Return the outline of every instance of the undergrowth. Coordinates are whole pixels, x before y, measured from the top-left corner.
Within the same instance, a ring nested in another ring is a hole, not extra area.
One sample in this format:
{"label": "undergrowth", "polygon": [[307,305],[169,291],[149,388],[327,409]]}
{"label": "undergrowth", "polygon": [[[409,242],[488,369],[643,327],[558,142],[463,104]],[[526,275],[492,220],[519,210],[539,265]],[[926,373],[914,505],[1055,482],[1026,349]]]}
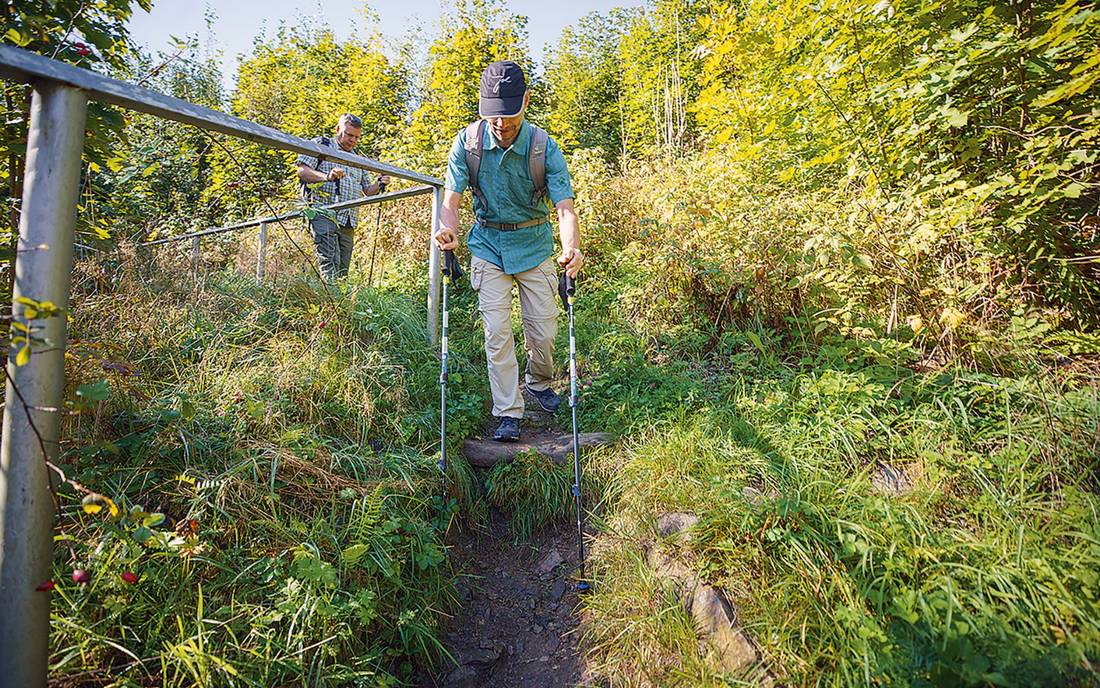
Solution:
{"label": "undergrowth", "polygon": [[[393,685],[447,659],[435,633],[441,615],[455,605],[442,535],[450,522],[476,524],[485,514],[475,477],[453,450],[444,503],[438,471],[438,364],[416,304],[402,294],[349,287],[336,295],[298,278],[274,287],[231,276],[214,275],[200,292],[158,284],[115,292],[77,295],[68,375],[79,399],[66,434],[65,469],[103,495],[100,509],[64,490],[60,523],[69,548],[58,549],[50,673],[61,683],[114,682],[110,685],[267,686],[304,682],[314,686]],[[477,385],[451,390],[455,450],[463,429],[479,425],[482,401]],[[483,373],[458,350],[452,354],[452,370],[475,379]],[[88,572],[91,581],[82,586],[68,582],[73,568]]]}
{"label": "undergrowth", "polygon": [[[655,518],[668,511],[691,511],[702,518],[689,547],[680,552],[704,577],[731,593],[741,624],[758,645],[764,662],[783,682],[795,685],[1084,685],[1096,682],[1095,661],[1100,652],[1098,449],[1100,402],[1095,387],[1076,375],[1006,378],[957,369],[923,373],[867,360],[873,344],[852,342],[790,365],[777,364],[781,345],[758,335],[728,350],[730,358],[759,341],[767,350],[743,371],[727,370],[711,378],[714,397],[666,415],[622,448],[608,488],[608,532],[595,550],[596,591],[588,604],[586,631],[597,670],[611,685],[706,685],[713,680],[713,664],[695,661],[694,636],[676,630],[691,619],[651,579],[638,544],[650,539]],[[689,391],[697,382],[671,371],[668,383]],[[905,477],[901,485],[884,478],[884,471]]]}

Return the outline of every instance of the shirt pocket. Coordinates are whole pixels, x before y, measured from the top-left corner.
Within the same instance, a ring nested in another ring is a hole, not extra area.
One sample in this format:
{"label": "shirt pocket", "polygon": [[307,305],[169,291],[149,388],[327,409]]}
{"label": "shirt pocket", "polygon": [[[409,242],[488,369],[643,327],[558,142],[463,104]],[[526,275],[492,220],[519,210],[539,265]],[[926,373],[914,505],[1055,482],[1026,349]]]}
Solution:
{"label": "shirt pocket", "polygon": [[526,220],[530,213],[537,210],[531,205],[531,199],[534,189],[529,172],[526,168],[526,159],[523,159],[523,166],[510,169],[507,176],[508,182],[508,192],[513,208],[525,217],[519,218],[506,218],[502,221]]}

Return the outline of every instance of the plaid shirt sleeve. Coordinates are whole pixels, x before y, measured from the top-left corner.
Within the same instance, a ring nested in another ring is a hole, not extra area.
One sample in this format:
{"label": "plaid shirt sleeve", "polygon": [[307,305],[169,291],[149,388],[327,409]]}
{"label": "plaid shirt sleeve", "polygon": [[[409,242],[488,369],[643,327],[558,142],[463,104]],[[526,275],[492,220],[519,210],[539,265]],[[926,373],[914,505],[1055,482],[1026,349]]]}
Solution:
{"label": "plaid shirt sleeve", "polygon": [[[318,157],[305,154],[299,154],[296,159],[295,164],[298,165],[305,165],[314,169],[319,169],[322,164]],[[321,145],[323,137],[316,137],[309,140],[317,145]]]}

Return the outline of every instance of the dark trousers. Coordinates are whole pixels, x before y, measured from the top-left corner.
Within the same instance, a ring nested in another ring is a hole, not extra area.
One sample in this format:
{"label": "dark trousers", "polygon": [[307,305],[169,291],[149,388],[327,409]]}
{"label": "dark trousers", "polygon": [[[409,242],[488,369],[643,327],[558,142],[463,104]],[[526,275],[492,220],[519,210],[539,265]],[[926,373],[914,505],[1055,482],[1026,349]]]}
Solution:
{"label": "dark trousers", "polygon": [[319,267],[322,275],[328,282],[348,275],[354,243],[354,229],[349,226],[339,226],[327,217],[318,216],[310,221],[311,232],[318,256]]}

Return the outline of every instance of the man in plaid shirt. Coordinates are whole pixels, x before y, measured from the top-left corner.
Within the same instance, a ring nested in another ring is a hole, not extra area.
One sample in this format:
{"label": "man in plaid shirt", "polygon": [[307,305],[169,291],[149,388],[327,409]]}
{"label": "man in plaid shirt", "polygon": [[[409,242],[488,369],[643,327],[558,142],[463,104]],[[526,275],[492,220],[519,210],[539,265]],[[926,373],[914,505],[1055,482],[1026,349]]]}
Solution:
{"label": "man in plaid shirt", "polygon": [[[303,154],[298,156],[296,163],[298,179],[305,185],[307,200],[314,204],[327,205],[354,199],[360,196],[377,194],[389,181],[388,176],[382,174],[377,183],[370,183],[368,171],[358,168],[342,168],[332,162]],[[358,222],[358,208],[337,211],[335,222],[329,217],[317,215],[309,223],[318,255],[320,270],[326,280],[331,281],[348,275],[354,242],[354,232]],[[351,152],[359,142],[362,131],[362,120],[353,114],[344,114],[339,118],[336,135],[333,139],[323,136],[312,140],[320,145]]]}

